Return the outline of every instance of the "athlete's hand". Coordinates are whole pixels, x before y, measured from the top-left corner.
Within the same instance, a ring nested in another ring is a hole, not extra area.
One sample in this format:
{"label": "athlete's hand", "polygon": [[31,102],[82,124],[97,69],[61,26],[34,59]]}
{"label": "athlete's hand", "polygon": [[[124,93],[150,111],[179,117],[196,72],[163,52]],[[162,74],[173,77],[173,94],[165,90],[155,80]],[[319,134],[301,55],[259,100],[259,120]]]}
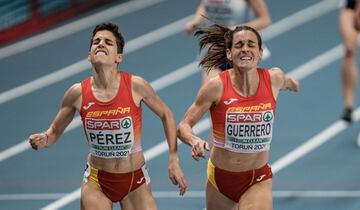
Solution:
{"label": "athlete's hand", "polygon": [[180,189],[179,193],[182,197],[185,193],[187,188],[187,185],[185,177],[179,164],[177,156],[176,158],[170,158],[168,170],[170,180],[171,180],[174,185],[178,185],[179,189]]}
{"label": "athlete's hand", "polygon": [[201,22],[194,21],[190,21],[186,23],[183,30],[183,34],[186,35],[192,35],[195,31],[196,30],[198,29],[201,24]]}
{"label": "athlete's hand", "polygon": [[292,86],[292,91],[299,92],[300,90],[300,84],[299,80],[295,79],[296,78],[291,78]]}
{"label": "athlete's hand", "polygon": [[284,85],[283,90],[286,90],[298,92],[300,91],[300,82],[296,79],[292,77],[285,77],[285,81]]}
{"label": "athlete's hand", "polygon": [[188,21],[185,25],[183,32],[185,35],[191,35],[193,33],[197,26],[191,21],[189,23]]}
{"label": "athlete's hand", "polygon": [[201,157],[204,158],[205,158],[205,150],[209,151],[210,150],[210,146],[209,146],[208,142],[205,141],[200,139],[197,139],[195,143],[192,146],[192,156],[197,162]]}
{"label": "athlete's hand", "polygon": [[48,136],[44,133],[36,133],[38,134],[33,134],[29,136],[29,143],[34,150],[40,149],[46,147],[48,142]]}

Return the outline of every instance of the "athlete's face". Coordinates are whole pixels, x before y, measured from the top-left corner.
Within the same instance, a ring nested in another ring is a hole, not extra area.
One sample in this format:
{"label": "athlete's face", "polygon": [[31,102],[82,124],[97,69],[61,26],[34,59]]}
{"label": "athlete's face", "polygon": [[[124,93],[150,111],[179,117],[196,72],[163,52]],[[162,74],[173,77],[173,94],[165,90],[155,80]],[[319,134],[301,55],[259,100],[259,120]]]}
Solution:
{"label": "athlete's face", "polygon": [[99,64],[116,65],[122,61],[122,54],[118,53],[117,48],[115,36],[111,32],[106,30],[101,30],[103,31],[98,31],[93,38],[91,45],[90,51],[88,56],[88,60],[94,65]]}
{"label": "athlete's face", "polygon": [[227,55],[228,59],[232,61],[233,63],[234,68],[244,69],[245,70],[249,70],[257,67],[257,65],[262,55],[262,49],[259,48],[259,45],[256,34],[251,31],[247,30],[241,30],[243,31],[238,31],[233,34],[233,40],[231,50],[227,49]]}

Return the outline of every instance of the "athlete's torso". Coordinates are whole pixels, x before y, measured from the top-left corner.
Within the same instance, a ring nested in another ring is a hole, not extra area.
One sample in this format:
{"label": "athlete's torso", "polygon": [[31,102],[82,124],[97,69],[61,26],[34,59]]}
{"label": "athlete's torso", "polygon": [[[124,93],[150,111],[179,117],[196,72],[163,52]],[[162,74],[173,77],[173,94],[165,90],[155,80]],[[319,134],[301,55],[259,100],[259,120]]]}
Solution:
{"label": "athlete's torso", "polygon": [[207,17],[212,23],[216,23],[225,26],[231,26],[243,23],[248,21],[254,18],[253,10],[249,6],[246,0],[202,0],[202,4],[204,5]]}
{"label": "athlete's torso", "polygon": [[91,77],[88,78],[81,83],[82,91],[82,105],[80,111],[80,115],[83,123],[83,127],[89,144],[91,156],[102,159],[120,158],[121,159],[127,158],[131,154],[141,151],[141,133],[142,109],[135,104],[132,97],[131,78],[131,74],[124,72],[120,72],[121,76],[119,88],[115,97],[109,101],[105,102],[97,100],[95,97],[91,87]]}
{"label": "athlete's torso", "polygon": [[257,153],[269,150],[272,137],[273,125],[276,107],[276,101],[273,95],[270,76],[268,69],[257,69],[259,77],[259,84],[256,93],[248,97],[241,96],[234,88],[231,82],[229,71],[224,71],[219,75],[223,85],[223,92],[220,100],[218,104],[210,109],[213,127],[213,142],[215,147],[222,148],[229,151],[237,153]]}

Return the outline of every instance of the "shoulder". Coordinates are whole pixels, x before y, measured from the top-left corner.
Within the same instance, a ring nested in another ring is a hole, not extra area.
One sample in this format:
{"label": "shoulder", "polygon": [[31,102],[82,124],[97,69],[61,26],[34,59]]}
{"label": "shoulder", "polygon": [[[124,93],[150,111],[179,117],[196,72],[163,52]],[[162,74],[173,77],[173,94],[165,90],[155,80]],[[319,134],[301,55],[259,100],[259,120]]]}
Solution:
{"label": "shoulder", "polygon": [[149,83],[143,78],[139,76],[135,75],[131,75],[131,82],[134,89],[135,90],[139,90],[137,89],[142,88],[149,85]]}
{"label": "shoulder", "polygon": [[222,81],[220,75],[220,74],[218,75],[213,77],[204,83],[203,87],[207,90],[216,90],[222,87]]}
{"label": "shoulder", "polygon": [[73,84],[69,89],[68,87],[67,93],[69,96],[76,97],[80,96],[82,92],[82,88],[81,83],[77,83]]}
{"label": "shoulder", "polygon": [[282,69],[281,69],[277,67],[273,67],[269,69],[268,70],[269,74],[272,79],[280,79],[284,77],[285,75]]}
{"label": "shoulder", "polygon": [[223,90],[223,84],[221,79],[219,75],[210,79],[203,84],[200,89],[198,95],[199,99],[203,99],[210,100],[214,102],[217,102],[221,97]]}
{"label": "shoulder", "polygon": [[81,83],[75,83],[69,88],[68,89],[65,94],[63,100],[63,104],[69,106],[77,106],[81,98],[82,92],[82,90]]}
{"label": "shoulder", "polygon": [[[147,98],[155,96],[156,94],[152,86],[143,78],[139,76],[133,75],[131,80],[132,84],[132,90],[133,95],[135,98],[136,99],[147,99]],[[134,100],[136,101],[138,100]]]}
{"label": "shoulder", "polygon": [[285,79],[285,74],[282,69],[281,69],[277,67],[274,67],[269,69],[269,73],[271,80],[273,86],[278,87],[279,87],[279,88],[283,86]]}

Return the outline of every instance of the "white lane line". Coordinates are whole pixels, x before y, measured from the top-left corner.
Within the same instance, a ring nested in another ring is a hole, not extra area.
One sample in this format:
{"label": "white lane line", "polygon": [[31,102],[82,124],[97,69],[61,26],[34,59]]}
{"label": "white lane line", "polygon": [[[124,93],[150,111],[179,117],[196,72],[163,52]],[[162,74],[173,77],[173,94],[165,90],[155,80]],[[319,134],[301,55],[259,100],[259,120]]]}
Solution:
{"label": "white lane line", "polygon": [[[14,99],[50,85],[60,81],[64,80],[69,77],[73,76],[86,70],[90,70],[91,66],[87,59],[82,60],[63,68],[32,81],[24,84],[12,89],[0,93],[0,105]],[[182,30],[182,26],[192,17],[188,16],[186,17],[143,35],[128,42],[125,46],[124,50],[126,54],[133,52],[137,50],[145,47],[158,41],[175,34]]]}
{"label": "white lane line", "polygon": [[[278,190],[274,190],[273,193],[273,197],[278,198],[356,198],[360,197],[360,191],[356,190],[304,190],[294,191]],[[154,197],[159,198],[179,198],[180,196],[178,191],[154,191],[153,193]],[[205,196],[205,192],[203,191],[187,191],[185,195],[181,198],[204,198]]]}
{"label": "white lane line", "polygon": [[9,101],[16,98],[20,97],[29,93],[48,86],[64,79],[70,77],[83,71],[86,69],[90,69],[92,67],[86,59],[83,60],[75,63],[59,70],[54,72],[38,78],[15,88],[0,93],[0,105]]}
{"label": "white lane line", "polygon": [[[151,148],[146,151],[148,152],[145,156],[146,161],[149,161],[154,158],[160,155],[168,150],[168,147],[167,142],[165,139],[164,141]],[[194,127],[193,129],[196,134],[199,134],[209,129],[210,122],[210,118],[205,118],[197,123]],[[182,143],[179,139],[178,141],[178,145],[180,145]]]}
{"label": "white lane line", "polygon": [[262,31],[263,35],[263,39],[266,40],[271,39],[304,23],[309,22],[314,19],[332,11],[338,8],[338,0],[324,0],[317,3],[297,12],[293,14],[287,18],[281,20],[267,28]]}
{"label": "white lane line", "polygon": [[22,52],[41,45],[64,37],[80,31],[93,26],[101,22],[107,21],[116,18],[145,8],[163,1],[165,0],[133,0],[128,2],[117,5],[110,8],[102,11],[98,13],[88,16],[73,22],[41,34],[32,37],[8,46],[4,47],[0,49],[0,59]]}
{"label": "white lane line", "polygon": [[344,47],[340,44],[327,51],[319,56],[316,57],[316,59],[313,59],[307,62],[298,68],[289,73],[288,76],[292,76],[300,80],[307,77],[307,76],[312,74],[319,69],[326,67],[326,66],[342,57],[344,52],[343,48]]}
{"label": "white lane line", "polygon": [[337,190],[333,191],[329,190],[320,190],[318,191],[273,191],[273,196],[277,198],[356,198],[360,197],[360,191],[344,190]]}
{"label": "white lane line", "polygon": [[[300,11],[285,18],[271,25],[270,27],[263,31],[263,37],[264,41],[267,41],[294,28],[306,23],[337,8],[337,4],[334,3],[334,0],[323,0],[323,1]],[[91,68],[90,64],[85,59],[48,75],[43,76],[36,80],[27,83],[10,90],[0,93],[0,105],[6,102],[52,84],[79,73],[87,69]],[[126,44],[125,53],[129,53],[142,47],[144,47],[144,42],[149,44],[160,40],[164,38],[182,31],[183,25],[193,16],[188,16],[184,18],[160,29],[143,36],[140,38],[133,40]],[[305,18],[300,14],[305,14],[307,18]]]}
{"label": "white lane line", "polygon": [[63,193],[34,193],[30,194],[30,193],[28,194],[0,194],[0,200],[5,201],[12,200],[16,201],[23,200],[52,200],[60,198],[67,194]]}
{"label": "white lane line", "polygon": [[152,87],[156,90],[160,90],[165,88],[169,86],[187,78],[188,77],[192,76],[194,74],[202,72],[199,69],[197,72],[198,66],[198,62],[196,61],[193,62],[188,64],[178,69],[155,80],[151,83]]}
{"label": "white lane line", "polygon": [[[334,136],[343,131],[349,126],[349,124],[342,120],[338,120],[324,130],[308,140],[304,143],[282,157],[272,164],[271,165],[274,174],[278,172],[302,157],[314,150],[320,146],[334,137]],[[360,107],[354,111],[354,123],[358,122],[360,118]]]}
{"label": "white lane line", "polygon": [[79,188],[74,191],[70,193],[68,193],[64,196],[52,203],[40,209],[41,210],[55,210],[60,208],[68,204],[69,203],[73,202],[75,200],[80,198],[81,190],[81,188]]}
{"label": "white lane line", "polygon": [[[360,198],[360,191],[356,190],[300,190],[296,191],[282,190],[273,190],[273,198]],[[35,194],[0,194],[0,201],[7,201],[14,200],[12,201],[29,200],[55,200],[60,198],[66,195],[66,193],[37,193],[39,194],[33,193]],[[173,198],[177,199],[180,198],[179,193],[178,191],[153,191],[153,196],[158,199],[167,198]],[[187,191],[185,195],[181,198],[205,198],[205,191]]]}

